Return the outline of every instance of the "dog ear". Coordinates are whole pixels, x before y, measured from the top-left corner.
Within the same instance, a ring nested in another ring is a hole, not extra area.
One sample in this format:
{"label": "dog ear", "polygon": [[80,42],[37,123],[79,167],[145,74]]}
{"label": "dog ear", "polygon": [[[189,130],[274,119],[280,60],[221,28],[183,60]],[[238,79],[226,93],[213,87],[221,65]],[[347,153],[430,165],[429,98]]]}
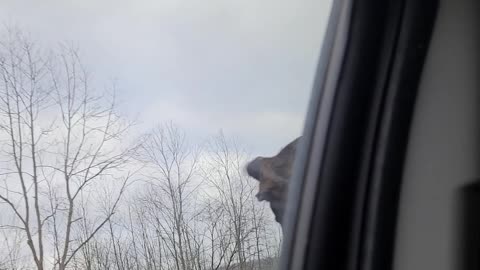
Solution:
{"label": "dog ear", "polygon": [[280,151],[276,156],[277,159],[288,160],[292,160],[290,159],[294,158],[297,146],[302,137],[299,137],[296,139],[280,150]]}
{"label": "dog ear", "polygon": [[295,159],[296,150],[301,137],[299,137],[283,148],[276,156],[272,158],[272,168],[278,176],[282,179],[287,182],[289,181],[292,173],[293,164]]}

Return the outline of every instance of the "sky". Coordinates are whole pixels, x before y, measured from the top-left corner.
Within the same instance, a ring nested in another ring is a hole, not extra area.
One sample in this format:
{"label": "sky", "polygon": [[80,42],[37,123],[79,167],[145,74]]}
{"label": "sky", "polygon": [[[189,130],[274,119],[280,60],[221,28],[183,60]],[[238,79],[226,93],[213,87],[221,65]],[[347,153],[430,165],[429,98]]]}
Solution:
{"label": "sky", "polygon": [[1,0],[0,5],[0,17],[6,25],[17,25],[44,46],[55,46],[62,42],[74,43],[80,48],[82,59],[98,85],[106,85],[112,80],[116,81],[122,114],[140,121],[139,130],[147,130],[154,125],[171,121],[185,130],[192,142],[198,142],[222,130],[228,137],[233,137],[255,155],[273,155],[286,144],[301,134],[309,97],[330,8],[331,0],[236,0],[55,0]]}

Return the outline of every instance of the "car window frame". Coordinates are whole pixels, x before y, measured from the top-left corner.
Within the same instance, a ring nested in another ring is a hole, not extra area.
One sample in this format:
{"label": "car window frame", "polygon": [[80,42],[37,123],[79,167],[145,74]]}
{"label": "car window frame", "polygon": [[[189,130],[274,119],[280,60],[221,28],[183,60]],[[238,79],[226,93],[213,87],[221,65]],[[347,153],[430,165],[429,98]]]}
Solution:
{"label": "car window frame", "polygon": [[[421,1],[407,0],[401,1],[341,0],[333,2],[329,23],[319,63],[304,131],[305,139],[298,154],[287,207],[285,229],[280,269],[361,269],[378,270],[391,268],[398,201],[406,147],[417,89],[435,18],[438,0]],[[354,173],[341,172],[342,168],[354,169]],[[348,147],[355,149],[354,155],[349,157]],[[362,66],[361,60],[372,60]]]}

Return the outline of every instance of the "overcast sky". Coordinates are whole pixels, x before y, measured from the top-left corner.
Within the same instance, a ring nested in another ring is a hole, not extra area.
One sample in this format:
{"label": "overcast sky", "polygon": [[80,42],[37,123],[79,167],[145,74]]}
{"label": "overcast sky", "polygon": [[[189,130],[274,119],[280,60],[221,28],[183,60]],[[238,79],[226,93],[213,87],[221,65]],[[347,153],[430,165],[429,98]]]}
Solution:
{"label": "overcast sky", "polygon": [[270,155],[301,133],[311,87],[330,7],[330,0],[128,0],[1,0],[0,5],[0,17],[8,24],[16,24],[47,47],[63,41],[71,41],[78,45],[85,63],[97,82],[106,84],[114,77],[117,81],[123,112],[131,117],[137,115],[142,122],[141,129],[170,120],[187,131],[192,140],[200,140],[223,129],[226,135],[235,137],[255,154]]}

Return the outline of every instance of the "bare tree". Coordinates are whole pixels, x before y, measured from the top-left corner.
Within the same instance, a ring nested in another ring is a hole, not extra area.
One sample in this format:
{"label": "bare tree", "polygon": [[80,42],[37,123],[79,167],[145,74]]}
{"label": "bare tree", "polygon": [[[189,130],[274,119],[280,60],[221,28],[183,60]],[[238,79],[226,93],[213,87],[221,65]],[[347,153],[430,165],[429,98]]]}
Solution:
{"label": "bare tree", "polygon": [[[16,217],[15,226],[25,235],[28,248],[37,269],[44,270],[47,263],[57,269],[64,270],[76,255],[108,222],[116,210],[130,175],[123,171],[135,147],[120,147],[130,126],[115,111],[115,95],[101,95],[92,89],[89,75],[82,64],[77,50],[71,47],[65,47],[47,54],[18,30],[8,29],[7,38],[0,43],[0,139],[2,143],[0,155],[3,164],[2,175],[6,177],[0,188],[0,205],[10,210]],[[120,188],[105,213],[97,214],[92,211],[87,215],[77,215],[80,198],[107,181],[118,181]],[[88,234],[81,237],[74,234],[75,228],[87,219],[91,221],[91,229]]]}
{"label": "bare tree", "polygon": [[185,133],[173,124],[158,126],[146,135],[137,157],[141,161],[147,166],[144,170],[150,174],[146,175],[148,190],[140,200],[144,202],[143,206],[148,212],[151,221],[166,247],[170,257],[174,262],[176,269],[194,269],[194,261],[191,250],[192,240],[189,236],[188,226],[194,221],[195,213],[192,212],[195,192],[201,184],[195,181],[198,164],[199,152],[187,142]]}
{"label": "bare tree", "polygon": [[[265,213],[265,208],[257,203],[254,195],[256,190],[254,183],[246,174],[243,167],[248,159],[247,153],[233,140],[229,140],[221,131],[218,136],[210,140],[208,150],[208,157],[203,168],[203,173],[204,177],[211,186],[213,193],[211,197],[219,206],[223,214],[227,220],[227,224],[232,224],[228,228],[229,233],[233,238],[233,247],[232,251],[235,255],[238,269],[248,269],[248,263],[256,260],[258,264],[265,256],[265,247],[271,241],[275,241],[274,239],[261,237],[262,233],[270,229],[271,222],[267,221]],[[228,260],[226,270],[231,262]],[[226,241],[220,237],[221,241]]]}
{"label": "bare tree", "polygon": [[23,259],[21,251],[21,242],[25,240],[16,228],[11,228],[8,226],[0,226],[0,241],[3,242],[2,249],[0,252],[0,269],[9,269],[13,270],[18,269],[22,269],[24,265],[22,262]]}
{"label": "bare tree", "polygon": [[[173,124],[159,125],[133,144],[127,139],[131,124],[118,114],[114,86],[109,90],[93,88],[91,76],[81,62],[78,50],[68,45],[47,53],[19,31],[9,28],[6,38],[0,40],[0,208],[5,215],[0,216],[0,268],[17,269],[24,267],[42,269],[99,269],[165,269],[188,270],[260,269],[267,258],[276,256],[278,240],[267,209],[255,199],[255,182],[248,178],[243,169],[248,157],[237,144],[221,134],[211,140],[202,153],[197,146],[189,144],[185,133]],[[136,167],[142,167],[141,181],[130,194],[126,191]]]}
{"label": "bare tree", "polygon": [[[108,221],[106,228],[83,248],[81,259],[76,265],[80,269],[164,269],[189,270],[264,269],[277,255],[278,243],[273,217],[265,205],[254,200],[255,182],[248,178],[243,170],[243,166],[248,157],[234,141],[230,141],[221,134],[210,141],[206,150],[199,155],[196,147],[188,145],[185,133],[172,124],[158,126],[146,135],[136,157],[144,165],[142,179],[129,194],[126,209]],[[84,228],[92,228],[88,223]],[[88,232],[92,229],[83,229]]]}

